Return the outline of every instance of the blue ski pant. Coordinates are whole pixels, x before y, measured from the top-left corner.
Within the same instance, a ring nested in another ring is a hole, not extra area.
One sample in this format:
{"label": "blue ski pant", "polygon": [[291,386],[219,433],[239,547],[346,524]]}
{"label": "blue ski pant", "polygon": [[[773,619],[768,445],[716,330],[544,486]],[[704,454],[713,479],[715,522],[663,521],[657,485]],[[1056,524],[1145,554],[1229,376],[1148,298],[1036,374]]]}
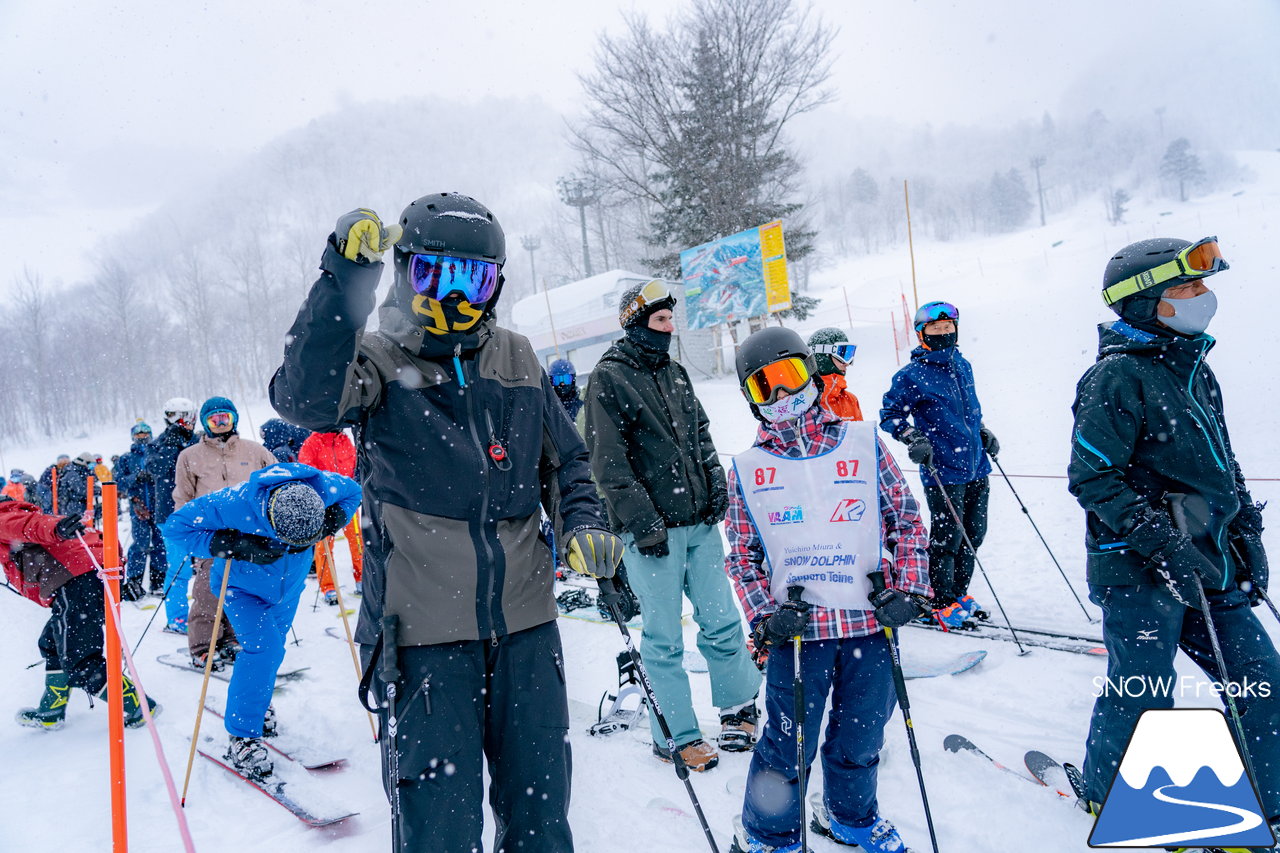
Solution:
{"label": "blue ski pant", "polygon": [[[811,765],[817,753],[822,716],[830,694],[831,709],[821,750],[824,781],[824,801],[831,816],[843,824],[862,827],[873,823],[878,809],[876,796],[879,754],[884,742],[884,728],[896,706],[889,641],[881,632],[866,636],[802,642],[801,663],[805,708],[804,740],[806,769]],[[754,838],[777,848],[800,842],[800,799],[795,718],[794,647],[789,644],[770,649],[766,671],[766,723],[751,761],[742,813],[743,828]]]}
{"label": "blue ski pant", "polygon": [[[1090,597],[1103,611],[1103,635],[1108,654],[1108,679],[1094,705],[1083,770],[1089,799],[1102,804],[1105,800],[1141,711],[1172,708],[1179,688],[1173,660],[1180,647],[1214,683],[1221,681],[1204,614],[1179,603],[1164,585],[1147,584],[1132,586],[1090,586]],[[1280,816],[1280,673],[1280,656],[1250,607],[1246,594],[1233,586],[1225,591],[1209,591],[1210,612],[1224,659],[1229,681],[1243,688],[1248,684],[1266,688],[1236,697],[1263,807],[1269,819]],[[1126,688],[1124,679],[1137,678]]]}
{"label": "blue ski pant", "polygon": [[151,566],[150,587],[151,591],[162,590],[167,572],[166,550],[161,532],[153,519],[143,520],[131,508],[131,532],[132,540],[127,554],[126,573],[128,580],[141,581],[145,573],[149,557]]}
{"label": "blue ski pant", "polygon": [[292,624],[305,583],[305,572],[300,579],[287,589],[279,602],[273,603],[228,584],[224,608],[242,648],[237,656],[229,686],[224,726],[229,734],[240,737],[261,737],[264,718],[271,700],[277,672],[284,658],[288,632]]}
{"label": "blue ski pant", "polygon": [[[708,665],[713,703],[717,708],[733,708],[752,700],[759,692],[761,677],[748,652],[741,617],[724,568],[725,555],[718,527],[702,524],[668,529],[669,556],[660,558],[640,555],[633,536],[625,534],[627,578],[640,604],[643,626],[640,652],[654,691],[678,748],[703,737],[693,707],[690,683],[684,667],[684,639],[681,621],[684,596],[693,604],[693,618],[699,629],[696,642]],[[656,743],[665,743],[655,715],[650,714],[651,732]]]}

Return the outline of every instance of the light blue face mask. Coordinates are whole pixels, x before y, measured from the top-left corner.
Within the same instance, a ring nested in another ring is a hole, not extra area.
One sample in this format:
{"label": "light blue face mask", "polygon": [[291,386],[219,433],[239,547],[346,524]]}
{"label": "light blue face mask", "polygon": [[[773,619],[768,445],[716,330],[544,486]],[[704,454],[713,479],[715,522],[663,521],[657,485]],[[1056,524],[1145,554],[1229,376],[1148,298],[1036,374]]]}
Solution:
{"label": "light blue face mask", "polygon": [[1194,336],[1204,332],[1215,314],[1217,307],[1216,293],[1209,291],[1197,296],[1184,299],[1162,299],[1161,303],[1174,309],[1175,315],[1171,317],[1157,316],[1158,320],[1175,331],[1188,336]]}
{"label": "light blue face mask", "polygon": [[815,382],[811,381],[805,388],[771,405],[758,405],[758,409],[763,417],[770,422],[776,423],[794,420],[808,410],[818,400],[818,390]]}

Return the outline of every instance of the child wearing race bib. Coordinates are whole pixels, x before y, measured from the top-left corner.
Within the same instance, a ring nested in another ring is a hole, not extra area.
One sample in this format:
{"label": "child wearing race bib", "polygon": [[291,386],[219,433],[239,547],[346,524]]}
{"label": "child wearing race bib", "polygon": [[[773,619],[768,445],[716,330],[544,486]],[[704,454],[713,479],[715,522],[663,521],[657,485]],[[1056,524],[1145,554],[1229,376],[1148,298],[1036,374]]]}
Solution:
{"label": "child wearing race bib", "polygon": [[[813,793],[810,803],[816,829],[840,843],[860,846],[871,853],[908,853],[894,826],[880,815],[876,797],[877,769],[884,728],[896,705],[889,644],[881,627],[898,627],[922,611],[924,598],[930,594],[926,534],[916,503],[896,463],[876,436],[874,423],[845,421],[819,404],[821,385],[811,352],[799,336],[786,328],[767,328],[746,339],[737,356],[738,377],[753,414],[761,423],[754,446],[737,456],[728,476],[729,507],[726,528],[730,550],[725,564],[759,648],[781,647],[768,656],[766,675],[767,721],[752,760],[732,853],[794,853],[801,849],[801,795],[794,707],[795,662],[791,643],[800,635],[806,772],[817,752],[818,732],[828,695],[833,703],[821,756],[826,790]],[[872,603],[869,572],[883,571],[889,589]]]}

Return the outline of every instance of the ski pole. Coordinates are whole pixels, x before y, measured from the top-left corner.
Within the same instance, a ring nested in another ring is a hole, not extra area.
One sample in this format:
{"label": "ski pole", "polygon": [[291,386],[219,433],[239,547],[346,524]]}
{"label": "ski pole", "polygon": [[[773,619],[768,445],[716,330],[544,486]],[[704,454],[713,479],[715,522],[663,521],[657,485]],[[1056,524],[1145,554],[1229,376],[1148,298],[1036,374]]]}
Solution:
{"label": "ski pole", "polygon": [[1015,642],[1019,649],[1019,655],[1024,656],[1030,652],[1022,644],[998,597],[990,580],[965,529],[963,523],[941,481],[937,469],[931,466],[922,466],[922,469],[926,467],[942,495],[949,512],[953,519],[963,539],[965,545],[973,556],[977,566],[981,571],[985,581]]}
{"label": "ski pole", "polygon": [[206,658],[203,680],[186,772],[180,806],[185,807],[185,801],[188,790],[190,777],[196,751],[208,685],[216,652],[216,647],[220,632],[226,593],[231,568],[232,558],[227,558],[224,565],[224,575],[221,585],[209,647]]}
{"label": "ski pole", "polygon": [[988,454],[989,458],[996,466],[1021,508],[1022,513],[1026,516],[1068,587],[1090,624],[1095,624],[1099,621],[1089,613],[1064,571],[1056,557],[1030,514],[1028,509],[1013,486],[1011,481],[994,455]]}
{"label": "ski pole", "polygon": [[181,572],[190,556],[184,558],[180,565],[178,572],[171,577],[159,604],[156,607],[151,617],[140,636],[131,653],[131,654],[136,655],[141,644],[162,608],[177,577]]}
{"label": "ski pole", "polygon": [[[808,825],[806,813],[807,768],[804,732],[806,704],[801,666],[802,633],[797,633],[793,638],[793,713],[796,729],[798,790],[801,832],[801,853],[808,853],[807,834]],[[802,604],[803,585],[788,586],[788,602]]]}
{"label": "ski pole", "polygon": [[[883,631],[889,646],[894,685],[899,704],[902,709],[912,760],[915,768],[934,853],[938,853],[938,844],[922,771],[922,765],[914,730],[914,726],[903,672],[900,659],[900,653],[893,629],[885,624]],[[873,587],[873,596],[885,590],[885,580],[883,571],[877,571],[866,574]]]}
{"label": "ski pole", "polygon": [[[336,565],[333,554],[332,545],[332,536],[325,540],[325,556],[328,561],[331,575],[334,579],[334,584],[338,599],[338,604],[352,658],[355,668],[358,683],[363,680],[363,673],[349,623],[348,617],[343,600],[340,585],[336,576]],[[371,713],[366,710],[374,742],[377,742],[377,730]]]}
{"label": "ski pole", "polygon": [[623,636],[625,648],[635,668],[652,712],[659,725],[678,777],[683,783],[701,827],[713,853],[720,853],[690,779],[688,769],[675,746],[674,739],[653,689],[649,676],[638,651],[635,647],[620,608],[621,594],[612,578],[598,578],[600,595]]}
{"label": "ski pole", "polygon": [[398,720],[396,707],[397,685],[401,674],[398,661],[398,615],[384,615],[382,622],[382,656],[379,676],[385,685],[386,707],[386,730],[384,739],[387,756],[388,793],[392,820],[393,849],[399,852],[402,848],[401,805],[399,789]]}
{"label": "ski pole", "polygon": [[1242,722],[1232,691],[1224,658],[1220,647],[1218,635],[1214,625],[1209,602],[1202,582],[1199,575],[1194,575],[1195,583],[1221,681],[1224,688],[1223,693],[1231,715],[1248,774],[1256,789],[1258,783]]}
{"label": "ski pole", "polygon": [[1272,600],[1267,593],[1262,587],[1255,584],[1254,588],[1260,595],[1262,599],[1267,605],[1277,620],[1280,621],[1280,614]]}

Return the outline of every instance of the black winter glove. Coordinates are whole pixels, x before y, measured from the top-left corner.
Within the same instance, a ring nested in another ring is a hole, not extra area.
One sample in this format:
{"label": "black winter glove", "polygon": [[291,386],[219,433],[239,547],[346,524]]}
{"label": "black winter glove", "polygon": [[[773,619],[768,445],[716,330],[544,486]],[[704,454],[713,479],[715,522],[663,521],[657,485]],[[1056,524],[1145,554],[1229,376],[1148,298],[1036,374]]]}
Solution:
{"label": "black winter glove", "polygon": [[624,621],[630,621],[640,614],[640,608],[638,600],[630,586],[626,574],[625,565],[620,563],[615,574],[611,580],[613,591],[607,595],[604,591],[606,585],[601,583],[601,593],[597,598],[597,605],[601,617],[606,620],[612,620],[612,615],[607,606],[606,598],[610,597],[617,606]]}
{"label": "black winter glove", "polygon": [[134,479],[135,483],[141,483],[143,484],[152,482],[154,479],[153,475],[148,471],[144,469],[135,475]]}
{"label": "black winter glove", "polygon": [[998,454],[1000,449],[1000,445],[994,434],[986,427],[982,426],[979,431],[981,442],[984,450],[988,455],[994,459]]}
{"label": "black winter glove", "polygon": [[1157,582],[1166,585],[1180,603],[1198,610],[1202,607],[1197,587],[1205,576],[1214,573],[1214,568],[1198,550],[1187,535],[1181,534],[1168,548],[1151,556],[1151,570]]}
{"label": "black winter glove", "polygon": [[269,538],[232,529],[221,529],[214,534],[210,543],[210,552],[215,558],[225,559],[229,558],[257,564],[269,564],[278,561],[287,552],[287,547],[282,543]]}
{"label": "black winter glove", "polygon": [[660,528],[662,536],[661,541],[650,545],[641,545],[637,544],[637,549],[641,555],[648,557],[659,558],[664,558],[670,555],[670,550],[665,528]]}
{"label": "black winter glove", "polygon": [[347,519],[346,515],[339,505],[336,504],[326,507],[320,536],[323,539],[334,535],[345,526]]}
{"label": "black winter glove", "polygon": [[794,637],[803,633],[810,620],[810,603],[801,600],[784,602],[776,611],[765,617],[758,623],[754,632],[754,638],[757,646],[781,646],[792,641]]}
{"label": "black winter glove", "polygon": [[71,540],[84,533],[85,529],[80,516],[68,515],[59,520],[56,525],[54,530],[55,534],[59,539],[66,540]]}
{"label": "black winter glove", "polygon": [[923,614],[929,612],[929,608],[923,604],[918,597],[893,588],[886,588],[873,595],[870,600],[875,607],[875,617],[880,626],[895,629],[907,624]]}
{"label": "black winter glove", "polygon": [[702,516],[703,523],[713,526],[718,525],[725,519],[729,503],[727,488],[722,487],[712,492],[709,508]]}
{"label": "black winter glove", "polygon": [[1263,602],[1263,594],[1269,588],[1269,564],[1261,536],[1263,529],[1261,512],[1262,506],[1246,502],[1228,528],[1228,544],[1237,568],[1235,579],[1237,584],[1246,590],[1252,607]]}
{"label": "black winter glove", "polygon": [[921,431],[912,426],[902,433],[900,440],[908,446],[908,455],[912,462],[923,467],[932,468],[934,451],[931,444]]}

